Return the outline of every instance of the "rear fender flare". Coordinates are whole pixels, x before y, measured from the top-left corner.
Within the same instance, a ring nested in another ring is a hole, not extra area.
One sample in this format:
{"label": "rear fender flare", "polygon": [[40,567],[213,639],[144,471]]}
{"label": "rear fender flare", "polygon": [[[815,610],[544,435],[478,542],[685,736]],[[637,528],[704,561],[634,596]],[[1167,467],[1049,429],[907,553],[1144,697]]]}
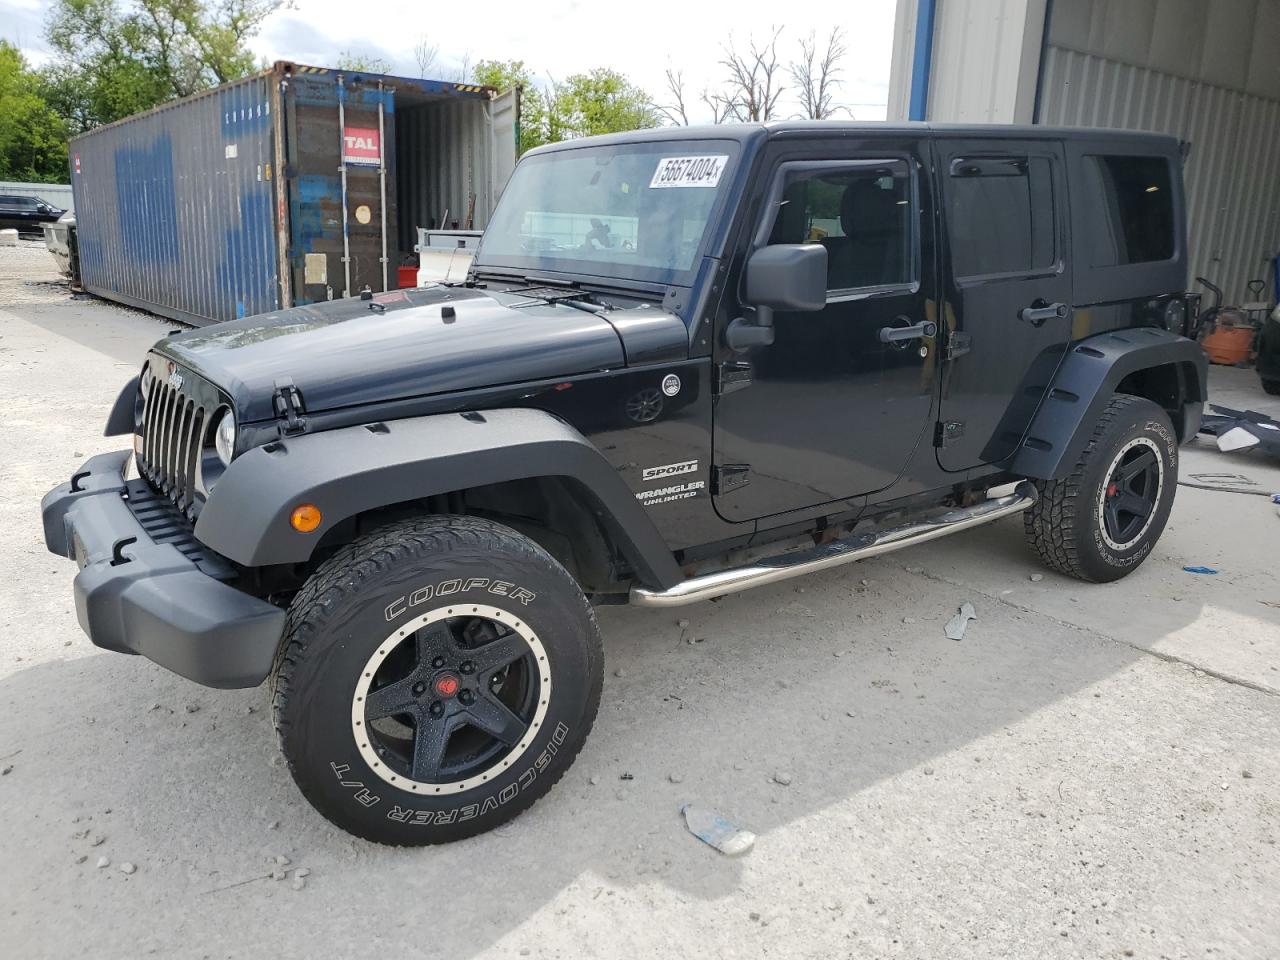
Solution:
{"label": "rear fender flare", "polygon": [[1208,359],[1196,342],[1159,328],[1132,328],[1089,337],[1070,346],[1008,469],[1021,476],[1038,479],[1059,479],[1069,474],[1107,403],[1127,376],[1142,370],[1170,364],[1191,373],[1181,380],[1180,417],[1175,416],[1175,426],[1183,442],[1196,435],[1207,394]]}
{"label": "rear fender flare", "polygon": [[[503,409],[473,413],[432,415],[331,430],[273,441],[236,458],[213,488],[195,526],[195,537],[217,552],[246,567],[306,562],[325,532],[344,520],[368,510],[425,497],[506,481],[552,476],[574,479],[593,495],[621,549],[644,582],[668,588],[682,578],[674,556],[632,492],[602,454],[574,428],[546,412],[522,409]],[[316,505],[323,515],[321,526],[309,534],[298,533],[289,522],[291,511],[302,502]]]}

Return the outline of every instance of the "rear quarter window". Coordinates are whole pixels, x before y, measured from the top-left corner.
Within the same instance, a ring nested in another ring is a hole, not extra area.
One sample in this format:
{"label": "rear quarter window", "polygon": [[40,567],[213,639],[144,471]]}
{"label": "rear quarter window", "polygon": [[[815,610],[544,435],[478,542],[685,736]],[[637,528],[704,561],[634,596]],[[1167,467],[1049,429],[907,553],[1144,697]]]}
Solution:
{"label": "rear quarter window", "polygon": [[1091,246],[1090,266],[1101,267],[1156,262],[1172,259],[1176,250],[1173,190],[1168,160],[1162,157],[1096,154],[1084,156],[1083,170],[1089,193],[1099,205],[1099,225],[1102,229]]}

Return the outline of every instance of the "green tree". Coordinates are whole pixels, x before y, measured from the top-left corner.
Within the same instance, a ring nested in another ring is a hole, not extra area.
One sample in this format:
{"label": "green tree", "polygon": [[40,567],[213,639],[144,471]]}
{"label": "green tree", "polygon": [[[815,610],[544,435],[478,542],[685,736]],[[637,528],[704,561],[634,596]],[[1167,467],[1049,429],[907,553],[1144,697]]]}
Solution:
{"label": "green tree", "polygon": [[389,74],[391,70],[390,64],[383,58],[371,55],[355,53],[351,51],[344,51],[339,55],[336,65],[337,69],[353,73]]}
{"label": "green tree", "polygon": [[645,92],[632,84],[623,74],[608,68],[596,68],[584,74],[572,75],[556,88],[554,102],[550,112],[563,127],[563,136],[556,139],[567,139],[656,127],[660,124],[661,114]]}
{"label": "green tree", "polygon": [[522,60],[503,61],[481,60],[476,63],[471,74],[475,83],[494,87],[503,92],[516,87],[521,88],[519,124],[519,153],[548,142],[546,99],[534,82],[532,75]]}
{"label": "green tree", "polygon": [[30,68],[18,49],[7,41],[0,39],[0,179],[66,182],[68,175],[66,140],[66,125],[45,100],[41,93],[42,83],[38,74]]}
{"label": "green tree", "polygon": [[46,26],[46,36],[55,53],[55,61],[44,73],[46,92],[53,107],[67,120],[74,133],[249,74],[257,67],[245,43],[286,0],[54,0]]}

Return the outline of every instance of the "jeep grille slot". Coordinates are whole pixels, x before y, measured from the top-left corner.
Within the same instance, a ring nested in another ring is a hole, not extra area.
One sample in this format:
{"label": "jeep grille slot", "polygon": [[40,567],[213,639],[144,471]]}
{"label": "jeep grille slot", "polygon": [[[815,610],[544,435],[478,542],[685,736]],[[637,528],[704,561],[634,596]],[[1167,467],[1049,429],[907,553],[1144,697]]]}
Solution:
{"label": "jeep grille slot", "polygon": [[191,513],[196,501],[196,474],[203,441],[206,410],[185,393],[157,377],[152,381],[148,394],[144,399],[141,448],[138,458],[139,472],[154,489],[168,497],[184,513]]}

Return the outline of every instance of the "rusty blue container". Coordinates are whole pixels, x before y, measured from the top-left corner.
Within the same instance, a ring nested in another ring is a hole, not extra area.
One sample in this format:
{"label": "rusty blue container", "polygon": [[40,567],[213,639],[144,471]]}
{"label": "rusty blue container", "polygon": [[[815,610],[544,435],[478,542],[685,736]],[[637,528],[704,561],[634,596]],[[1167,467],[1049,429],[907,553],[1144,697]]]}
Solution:
{"label": "rusty blue container", "polygon": [[414,262],[417,226],[482,229],[515,160],[518,95],[475,85],[348,72],[281,62],[264,72],[91,131],[70,141],[71,178],[77,212],[82,284],[91,293],[184,322],[203,325],[302,304],[395,287],[398,265]]}

